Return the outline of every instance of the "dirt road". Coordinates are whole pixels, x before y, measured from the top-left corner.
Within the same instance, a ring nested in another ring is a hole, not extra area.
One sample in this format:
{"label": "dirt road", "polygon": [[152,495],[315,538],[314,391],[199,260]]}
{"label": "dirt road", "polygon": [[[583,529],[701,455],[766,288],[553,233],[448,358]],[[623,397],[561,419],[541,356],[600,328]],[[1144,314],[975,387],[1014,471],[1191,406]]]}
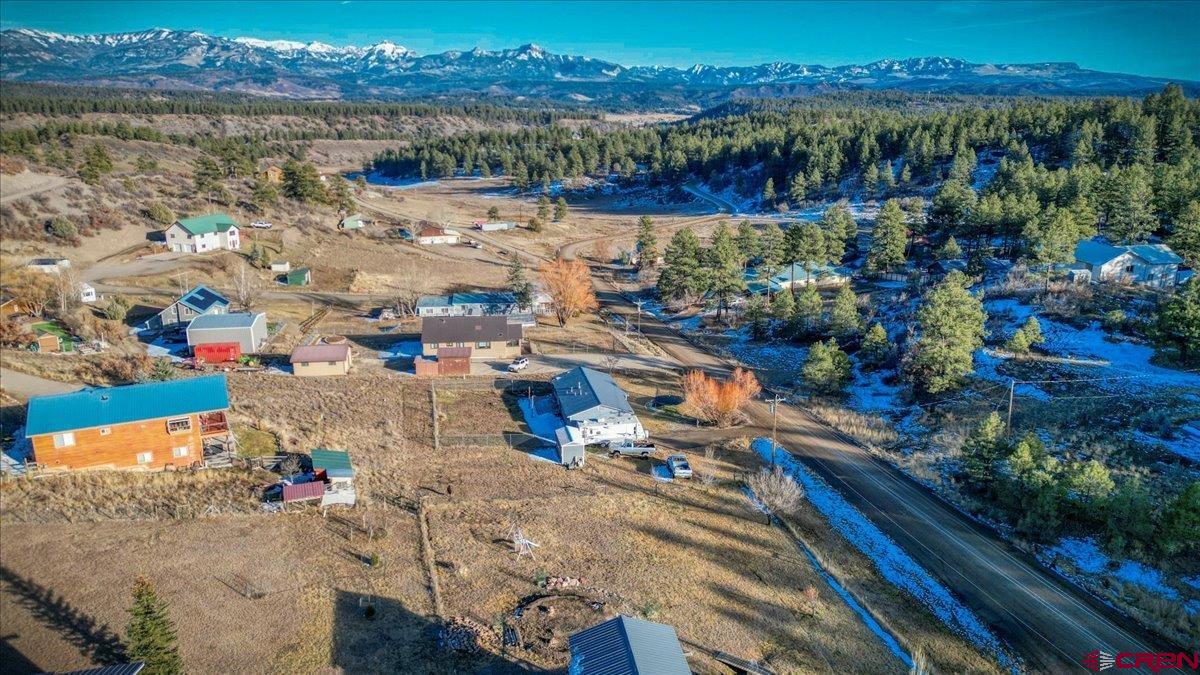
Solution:
{"label": "dirt road", "polygon": [[82,385],[56,381],[7,369],[0,369],[0,385],[7,393],[20,400],[25,401],[32,397],[74,391],[82,388]]}
{"label": "dirt road", "polygon": [[[981,525],[971,521],[924,488],[840,434],[817,422],[800,408],[781,407],[778,440],[808,468],[821,476],[920,564],[941,581],[997,633],[1024,662],[1028,672],[1058,673],[1081,669],[1081,657],[1096,649],[1112,653],[1168,650],[1169,645],[1061,579]],[[683,338],[675,329],[651,317],[643,316],[643,333],[685,368],[699,368],[716,374],[727,373],[731,365]],[[600,302],[616,313],[635,313],[633,305],[606,279],[595,278]],[[765,404],[756,401],[749,411],[754,425],[747,432],[768,435],[772,419]]]}
{"label": "dirt road", "polygon": [[0,181],[0,204],[5,204],[18,199],[57,189],[66,185],[68,181],[65,177],[46,174],[36,174],[28,171],[24,171],[15,175],[3,177]]}

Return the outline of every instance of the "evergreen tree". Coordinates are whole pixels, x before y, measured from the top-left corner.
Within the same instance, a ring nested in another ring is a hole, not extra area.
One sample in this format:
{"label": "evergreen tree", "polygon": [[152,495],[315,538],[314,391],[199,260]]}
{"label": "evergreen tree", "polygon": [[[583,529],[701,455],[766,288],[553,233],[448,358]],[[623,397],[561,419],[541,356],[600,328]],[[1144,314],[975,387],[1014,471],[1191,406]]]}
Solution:
{"label": "evergreen tree", "polygon": [[1156,341],[1160,347],[1172,347],[1177,351],[1180,362],[1186,365],[1200,360],[1200,302],[1200,284],[1190,283],[1172,297],[1159,305],[1154,332]]}
{"label": "evergreen tree", "polygon": [[811,346],[802,370],[802,377],[806,386],[819,393],[832,394],[842,391],[849,382],[851,375],[851,363],[849,357],[842,351],[834,340],[830,339],[826,342],[816,342]]}
{"label": "evergreen tree", "polygon": [[1072,495],[1078,500],[1086,503],[1095,502],[1108,497],[1115,488],[1115,484],[1108,469],[1101,462],[1094,460],[1075,462],[1068,466],[1066,474],[1067,487]]}
{"label": "evergreen tree", "polygon": [[706,252],[705,259],[708,282],[708,288],[718,301],[718,315],[722,315],[727,308],[731,298],[745,291],[746,287],[743,275],[742,256],[728,224],[722,221],[714,232],[710,247]]}
{"label": "evergreen tree", "polygon": [[639,269],[649,269],[655,266],[658,258],[657,243],[657,238],[651,217],[644,214],[639,220],[637,239],[636,243],[639,256],[638,261]]}
{"label": "evergreen tree", "polygon": [[878,321],[869,328],[864,338],[858,354],[861,363],[870,367],[877,367],[883,364],[891,355],[893,349],[886,331]]}
{"label": "evergreen tree", "polygon": [[1179,218],[1175,221],[1173,230],[1167,241],[1171,248],[1185,260],[1186,264],[1194,268],[1200,267],[1200,201],[1191,201],[1183,210]]}
{"label": "evergreen tree", "polygon": [[138,578],[133,589],[133,604],[129,612],[131,616],[126,632],[127,656],[131,662],[143,662],[145,666],[143,672],[153,675],[172,675],[183,672],[183,665],[177,647],[177,630],[169,616],[166,602],[161,600],[146,578]]}
{"label": "evergreen tree", "polygon": [[965,232],[969,217],[977,201],[977,196],[967,183],[959,180],[948,180],[940,189],[933,199],[930,210],[930,220],[946,235]]}
{"label": "evergreen tree", "polygon": [[847,248],[852,244],[857,235],[857,225],[845,202],[840,201],[827,207],[820,221],[820,226],[824,233],[827,247],[828,257],[833,264],[839,263],[843,257]]}
{"label": "evergreen tree", "polygon": [[537,218],[542,221],[549,220],[550,216],[551,203],[547,195],[543,194],[537,199]]}
{"label": "evergreen tree", "polygon": [[195,191],[199,193],[207,193],[212,191],[219,187],[222,174],[219,166],[212,158],[204,155],[197,158],[193,164],[193,179]]}
{"label": "evergreen tree", "polygon": [[962,250],[953,236],[951,236],[946,241],[935,253],[935,257],[941,260],[952,260],[962,258]]}
{"label": "evergreen tree", "polygon": [[875,196],[879,190],[879,171],[877,166],[873,162],[865,166],[862,173],[863,194],[869,197]]}
{"label": "evergreen tree", "polygon": [[862,329],[862,320],[859,315],[857,304],[858,298],[848,283],[841,286],[834,298],[829,317],[829,329],[833,336],[839,340],[845,341],[859,334]]}
{"label": "evergreen tree", "polygon": [[804,272],[804,280],[807,284],[812,282],[813,272],[819,267],[828,263],[829,259],[825,236],[819,225],[811,222],[793,223],[788,229],[785,236],[785,245],[787,252],[786,262],[792,266],[792,277],[794,281],[799,279],[794,266],[799,263]]}
{"label": "evergreen tree", "polygon": [[979,300],[968,291],[968,280],[962,273],[953,271],[927,294],[917,313],[918,336],[907,355],[906,371],[919,394],[936,394],[959,387],[964,377],[973,372],[973,353],[982,346],[986,315]]}
{"label": "evergreen tree", "polygon": [[568,206],[565,198],[560,196],[556,201],[554,207],[553,219],[555,222],[559,222],[565,219],[568,211]]}
{"label": "evergreen tree", "polygon": [[789,184],[788,191],[789,199],[793,205],[799,205],[807,199],[808,185],[803,171],[797,171],[792,177]]}
{"label": "evergreen tree", "polygon": [[498,221],[501,217],[499,208],[496,206],[491,206],[488,210],[486,215],[488,221]]}
{"label": "evergreen tree", "polygon": [[771,333],[765,300],[761,295],[755,295],[749,301],[743,318],[749,325],[749,331],[751,339],[757,341],[769,339]]}
{"label": "evergreen tree", "polygon": [[908,163],[905,163],[901,170],[899,178],[900,185],[907,186],[912,183],[912,172]]}
{"label": "evergreen tree", "polygon": [[274,206],[278,203],[279,193],[275,185],[265,180],[259,178],[254,181],[252,189],[252,201],[259,210],[264,210],[270,206]]}
{"label": "evergreen tree", "polygon": [[790,322],[794,317],[796,305],[793,292],[789,289],[785,288],[776,293],[772,301],[770,306],[773,318],[781,322]]}
{"label": "evergreen tree", "polygon": [[657,287],[660,297],[665,301],[689,300],[702,292],[705,286],[704,272],[701,266],[700,256],[701,252],[699,240],[690,228],[684,227],[675,233],[668,245],[664,255],[664,268],[659,278]]}
{"label": "evergreen tree", "polygon": [[533,288],[526,276],[524,265],[519,257],[514,256],[508,266],[506,282],[506,288],[514,296],[517,307],[523,310],[531,310],[533,298]]}
{"label": "evergreen tree", "polygon": [[542,219],[535,217],[530,218],[527,224],[527,228],[532,232],[539,233],[543,231],[544,227]]}
{"label": "evergreen tree", "polygon": [[774,207],[776,200],[776,196],[773,178],[768,177],[764,185],[762,196],[762,200],[764,207],[769,208]]}
{"label": "evergreen tree", "polygon": [[1194,481],[1174,499],[1169,502],[1164,511],[1161,521],[1160,534],[1155,543],[1167,555],[1189,554],[1193,556],[1200,554],[1200,481]]}
{"label": "evergreen tree", "polygon": [[1153,195],[1148,175],[1145,168],[1139,165],[1123,169],[1115,169],[1108,178],[1104,203],[1107,215],[1106,226],[1106,234],[1117,243],[1134,243],[1143,241],[1157,227],[1157,219],[1152,210]]}
{"label": "evergreen tree", "polygon": [[743,220],[739,224],[735,240],[744,267],[750,261],[757,258],[760,254],[758,233],[749,220]]}
{"label": "evergreen tree", "polygon": [[994,411],[970,432],[960,448],[963,470],[971,481],[979,487],[990,487],[996,480],[996,464],[1004,453],[1004,425],[998,413]]}
{"label": "evergreen tree", "polygon": [[906,228],[904,214],[898,201],[893,199],[886,202],[879,212],[872,233],[872,240],[866,263],[868,268],[877,271],[884,271],[901,266],[905,263]]}
{"label": "evergreen tree", "polygon": [[315,204],[327,202],[328,195],[324,189],[318,172],[315,166],[310,163],[289,159],[282,167],[283,174],[282,191],[284,196],[304,204]]}
{"label": "evergreen tree", "polygon": [[792,315],[792,323],[791,330],[794,335],[801,337],[818,333],[821,329],[823,314],[823,302],[815,284],[806,284],[799,292],[794,295],[795,301],[795,308]]}

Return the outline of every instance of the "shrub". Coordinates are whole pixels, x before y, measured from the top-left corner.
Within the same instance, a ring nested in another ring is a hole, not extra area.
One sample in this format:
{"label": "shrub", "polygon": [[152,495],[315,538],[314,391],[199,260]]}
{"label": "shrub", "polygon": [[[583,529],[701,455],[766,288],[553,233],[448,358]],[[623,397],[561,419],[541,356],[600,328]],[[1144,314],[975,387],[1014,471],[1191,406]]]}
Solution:
{"label": "shrub", "polygon": [[147,209],[147,214],[153,221],[162,225],[170,225],[176,220],[176,216],[171,209],[161,202],[155,201]]}
{"label": "shrub", "polygon": [[685,403],[700,419],[714,423],[722,427],[731,425],[742,407],[762,389],[752,372],[737,367],[731,375],[730,379],[723,382],[711,377],[698,370],[689,371],[684,378],[683,384]]}
{"label": "shrub", "polygon": [[50,222],[48,226],[49,232],[55,237],[66,240],[75,240],[78,236],[78,230],[74,223],[65,217],[61,216],[55,216]]}

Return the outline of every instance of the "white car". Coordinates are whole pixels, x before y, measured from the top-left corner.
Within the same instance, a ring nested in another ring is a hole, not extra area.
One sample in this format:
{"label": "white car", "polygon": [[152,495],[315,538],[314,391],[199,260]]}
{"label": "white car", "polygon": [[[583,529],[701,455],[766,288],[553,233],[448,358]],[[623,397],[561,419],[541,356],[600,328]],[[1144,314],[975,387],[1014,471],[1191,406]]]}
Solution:
{"label": "white car", "polygon": [[528,367],[529,361],[527,357],[519,357],[508,365],[508,372],[519,372]]}
{"label": "white car", "polygon": [[259,220],[260,221],[255,221],[250,224],[251,228],[262,229],[269,229],[273,227],[271,222]]}
{"label": "white car", "polygon": [[666,462],[673,478],[691,478],[693,473],[685,455],[679,454],[668,456]]}

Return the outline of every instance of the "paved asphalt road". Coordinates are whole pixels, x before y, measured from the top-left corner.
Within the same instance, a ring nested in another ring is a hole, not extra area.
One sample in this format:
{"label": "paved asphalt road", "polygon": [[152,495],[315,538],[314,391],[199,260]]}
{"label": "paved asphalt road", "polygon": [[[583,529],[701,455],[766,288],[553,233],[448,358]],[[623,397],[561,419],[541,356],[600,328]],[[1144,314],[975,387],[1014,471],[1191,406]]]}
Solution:
{"label": "paved asphalt road", "polygon": [[[1027,671],[1043,673],[1085,672],[1080,659],[1096,648],[1113,654],[1123,651],[1165,651],[1173,648],[1051,573],[1000,539],[995,533],[971,521],[903,474],[796,408],[780,406],[778,442],[827,481],[920,564],[941,581],[996,632],[1024,662]],[[683,366],[718,373],[728,372],[729,365],[683,338],[676,330],[653,318],[643,317],[643,332]],[[637,311],[607,280],[596,278],[599,300],[615,312]],[[753,430],[768,436],[772,418],[765,403],[755,402],[750,410]]]}

